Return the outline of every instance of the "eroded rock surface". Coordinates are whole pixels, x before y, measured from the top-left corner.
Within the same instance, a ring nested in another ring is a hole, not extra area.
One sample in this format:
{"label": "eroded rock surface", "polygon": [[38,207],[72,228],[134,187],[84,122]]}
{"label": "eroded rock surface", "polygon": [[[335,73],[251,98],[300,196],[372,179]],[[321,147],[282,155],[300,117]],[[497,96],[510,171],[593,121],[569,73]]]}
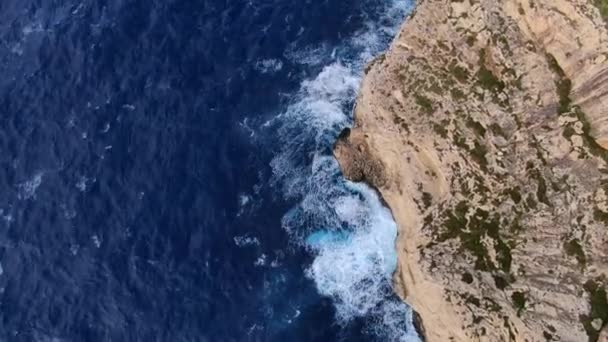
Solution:
{"label": "eroded rock surface", "polygon": [[354,127],[340,136],[334,150],[346,177],[377,187],[392,211],[401,231],[397,242],[399,265],[394,281],[399,294],[422,316],[428,341],[580,341],[604,339],[608,318],[606,291],[608,264],[608,133],[608,31],[594,0],[428,0],[420,2],[387,53],[370,63],[357,102]]}

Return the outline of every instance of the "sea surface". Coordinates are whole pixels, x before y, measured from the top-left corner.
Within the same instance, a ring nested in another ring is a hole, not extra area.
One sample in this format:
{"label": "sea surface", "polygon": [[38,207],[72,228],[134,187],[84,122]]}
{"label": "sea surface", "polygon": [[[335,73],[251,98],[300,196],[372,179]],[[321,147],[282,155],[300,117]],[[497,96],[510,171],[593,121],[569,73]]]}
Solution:
{"label": "sea surface", "polygon": [[389,212],[369,187],[344,180],[330,149],[340,131],[351,124],[353,104],[365,63],[387,48],[413,4],[411,0],[1,0],[0,5],[0,341],[417,341],[409,308],[394,296],[390,279],[396,265],[394,242],[398,230]]}

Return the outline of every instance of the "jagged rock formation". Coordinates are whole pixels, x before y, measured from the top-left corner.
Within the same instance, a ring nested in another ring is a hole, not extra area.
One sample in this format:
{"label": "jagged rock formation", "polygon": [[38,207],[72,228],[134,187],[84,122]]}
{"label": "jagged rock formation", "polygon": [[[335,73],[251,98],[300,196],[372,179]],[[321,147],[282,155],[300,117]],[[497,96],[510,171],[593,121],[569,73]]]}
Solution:
{"label": "jagged rock formation", "polygon": [[393,280],[400,295],[420,314],[428,341],[593,341],[608,333],[608,304],[605,291],[608,279],[608,152],[601,147],[608,148],[608,31],[594,0],[427,0],[419,2],[415,14],[406,22],[387,53],[375,59],[367,68],[356,105],[354,128],[343,133],[333,149],[346,177],[374,185],[389,205],[401,230],[397,242],[400,264]]}

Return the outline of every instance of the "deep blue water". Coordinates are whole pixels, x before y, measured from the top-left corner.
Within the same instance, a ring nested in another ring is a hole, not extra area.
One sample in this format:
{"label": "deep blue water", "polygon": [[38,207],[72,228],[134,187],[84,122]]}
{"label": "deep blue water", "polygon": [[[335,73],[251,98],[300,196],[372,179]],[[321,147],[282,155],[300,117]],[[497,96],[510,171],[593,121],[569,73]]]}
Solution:
{"label": "deep blue water", "polygon": [[396,299],[390,287],[390,276],[395,267],[394,242],[397,227],[372,190],[343,180],[329,150],[337,134],[350,123],[350,112],[364,63],[386,47],[411,5],[404,0],[109,0],[1,0],[0,5],[0,279],[0,341],[415,341],[408,308]]}

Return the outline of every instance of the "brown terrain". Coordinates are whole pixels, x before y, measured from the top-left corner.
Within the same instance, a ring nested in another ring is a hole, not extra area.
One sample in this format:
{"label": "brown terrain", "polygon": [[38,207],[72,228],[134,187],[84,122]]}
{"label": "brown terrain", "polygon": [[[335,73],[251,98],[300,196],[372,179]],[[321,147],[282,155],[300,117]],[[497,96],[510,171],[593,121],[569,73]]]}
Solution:
{"label": "brown terrain", "polygon": [[333,150],[346,177],[356,181],[365,181],[377,188],[392,211],[399,228],[398,242],[399,266],[394,278],[396,292],[418,312],[426,341],[608,341],[608,304],[606,296],[608,281],[608,51],[608,32],[604,15],[608,15],[608,1],[601,0],[419,0],[415,13],[407,20],[387,53],[376,58],[367,68],[354,111],[354,127],[342,133]]}

